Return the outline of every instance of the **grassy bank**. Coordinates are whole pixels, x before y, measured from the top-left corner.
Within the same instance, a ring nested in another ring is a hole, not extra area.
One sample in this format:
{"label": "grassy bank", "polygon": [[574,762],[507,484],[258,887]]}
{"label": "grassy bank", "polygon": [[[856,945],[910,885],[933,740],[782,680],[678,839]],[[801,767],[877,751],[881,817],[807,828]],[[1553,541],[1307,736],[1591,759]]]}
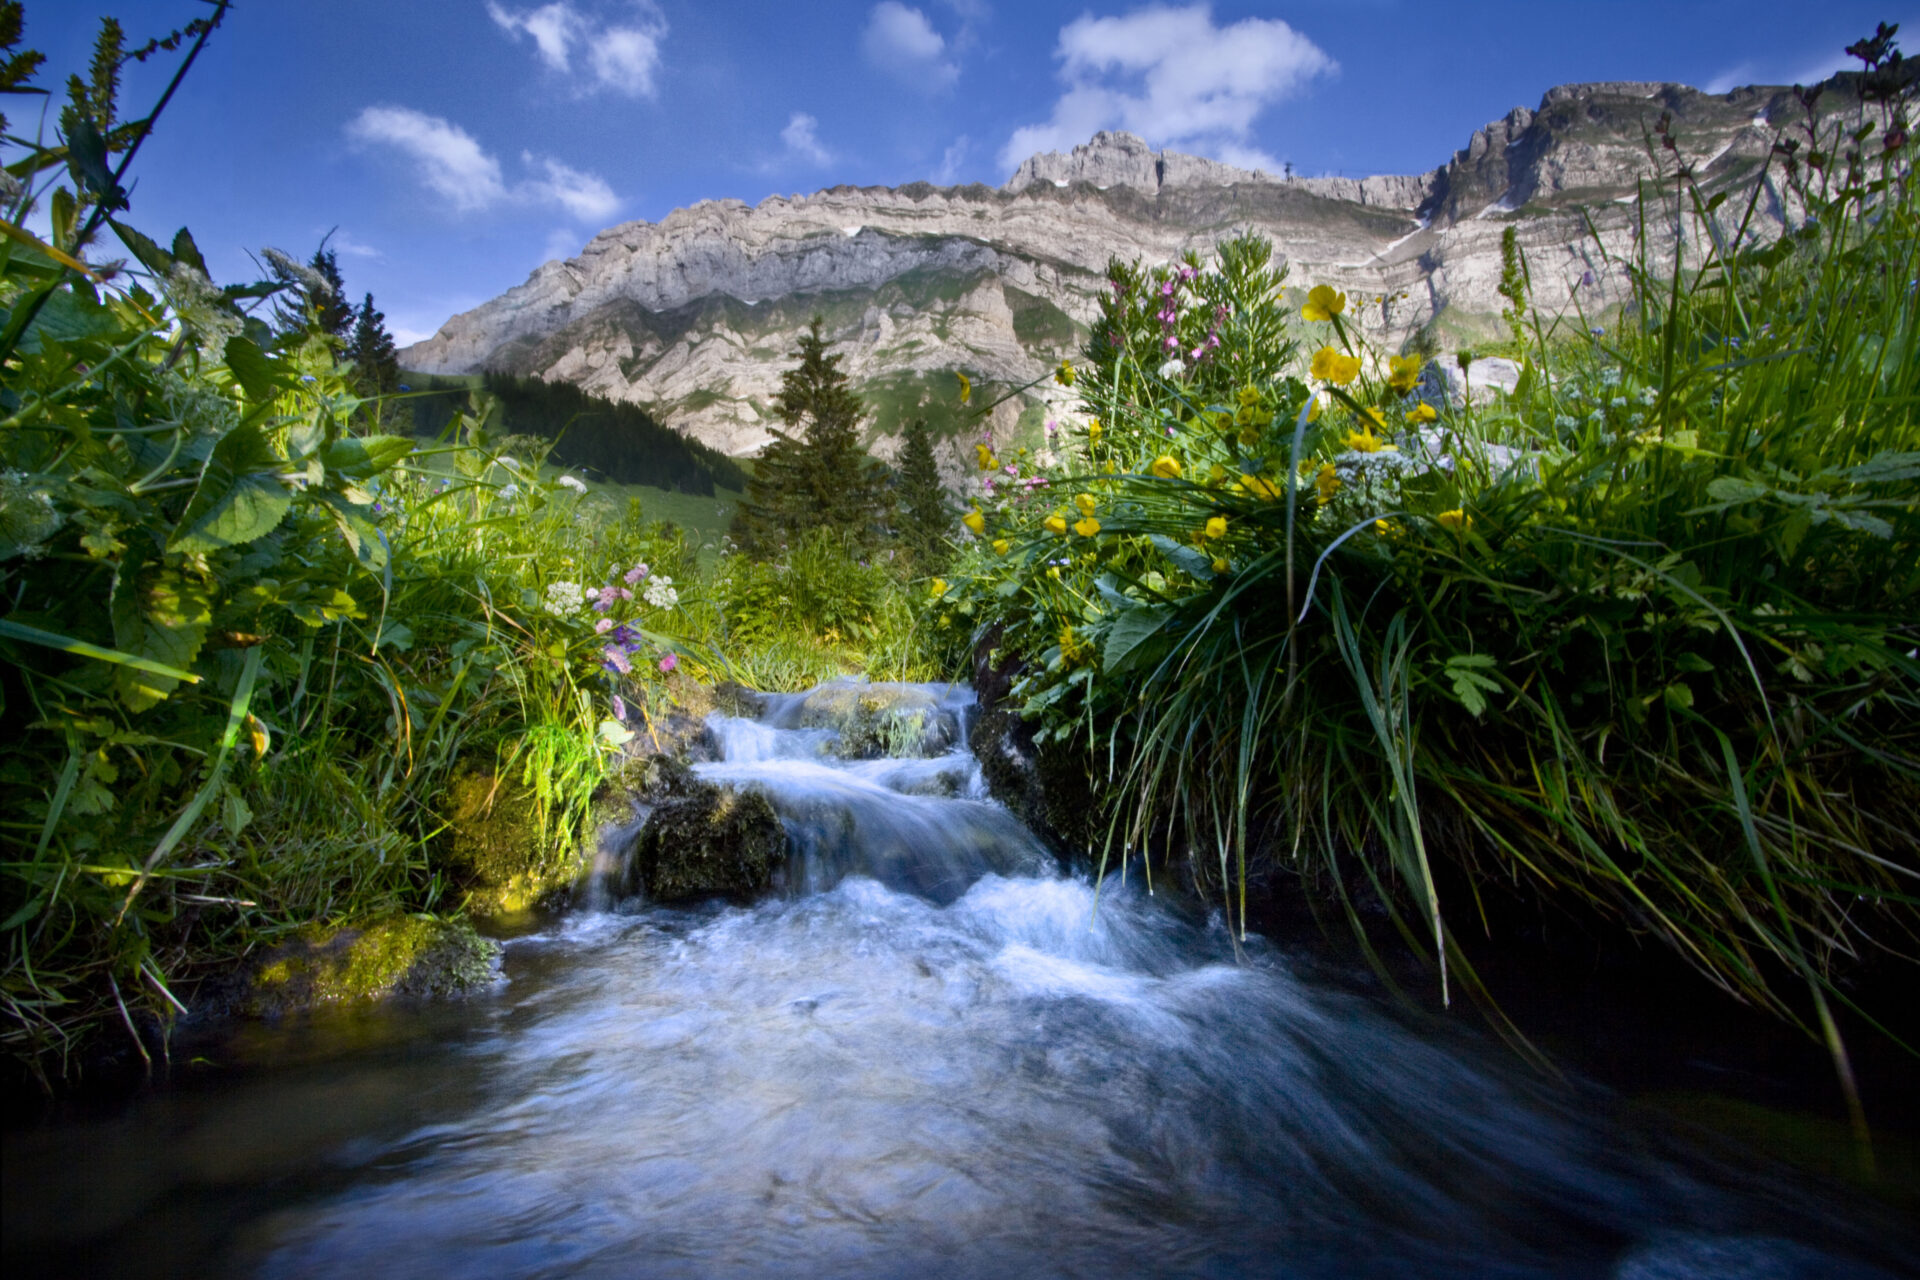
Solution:
{"label": "grassy bank", "polygon": [[1408,943],[1430,955],[1443,999],[1476,982],[1455,936],[1494,930],[1505,902],[1659,938],[1737,998],[1766,1006],[1825,1040],[1847,1075],[1834,1010],[1849,1001],[1846,976],[1868,960],[1912,963],[1920,849],[1907,815],[1920,795],[1920,552],[1916,225],[1907,129],[1912,77],[1873,74],[1804,98],[1805,123],[1783,132],[1762,186],[1709,198],[1655,141],[1663,177],[1642,187],[1637,247],[1607,268],[1631,285],[1623,314],[1538,313],[1521,258],[1506,283],[1524,373],[1515,392],[1472,403],[1439,393],[1436,368],[1367,346],[1334,289],[1314,286],[1296,312],[1262,242],[1229,242],[1216,263],[1111,268],[1112,290],[1080,369],[1062,369],[1084,399],[1043,454],[980,440],[983,489],[950,603],[954,621],[1026,664],[1017,694],[1043,742],[1081,755],[1114,804],[1103,842],[1109,859],[1140,850],[1176,864],[1241,919],[1250,882],[1296,882],[1359,920],[1362,897],[1384,906]]}

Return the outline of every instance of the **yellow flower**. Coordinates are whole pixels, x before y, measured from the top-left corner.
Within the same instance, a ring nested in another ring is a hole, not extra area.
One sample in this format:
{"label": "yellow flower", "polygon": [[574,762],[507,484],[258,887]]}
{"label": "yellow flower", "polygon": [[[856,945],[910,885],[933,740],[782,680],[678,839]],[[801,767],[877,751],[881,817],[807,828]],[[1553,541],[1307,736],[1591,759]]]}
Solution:
{"label": "yellow flower", "polygon": [[1331,346],[1325,346],[1318,350],[1311,361],[1310,374],[1314,378],[1340,385],[1351,383],[1359,374],[1361,363],[1358,358],[1346,355]]}
{"label": "yellow flower", "polygon": [[1228,561],[1223,557],[1216,557],[1212,562],[1212,569],[1215,574],[1222,574],[1228,571]]}
{"label": "yellow flower", "polygon": [[1307,420],[1309,424],[1316,422],[1323,412],[1323,401],[1320,395],[1314,394],[1309,397],[1307,408]]}
{"label": "yellow flower", "polygon": [[1058,634],[1058,641],[1062,658],[1070,664],[1076,664],[1088,660],[1092,655],[1092,646],[1076,636],[1071,625],[1062,625]]}
{"label": "yellow flower", "polygon": [[1097,418],[1089,419],[1088,429],[1089,439],[1092,441],[1097,441],[1102,433],[1102,427],[1100,422]]}
{"label": "yellow flower", "polygon": [[1271,501],[1280,496],[1280,489],[1265,477],[1243,474],[1240,479],[1242,487],[1248,492],[1264,501]]}
{"label": "yellow flower", "polygon": [[1323,463],[1318,469],[1314,482],[1319,501],[1323,505],[1329,503],[1340,488],[1342,483],[1331,463]]}
{"label": "yellow flower", "polygon": [[976,457],[979,468],[983,471],[993,470],[998,464],[988,444],[976,444]]}
{"label": "yellow flower", "polygon": [[1341,439],[1343,447],[1356,452],[1371,453],[1396,450],[1396,446],[1378,439],[1369,429],[1362,432],[1350,433]]}
{"label": "yellow flower", "polygon": [[1083,537],[1092,537],[1100,531],[1101,523],[1090,515],[1078,521],[1072,526],[1076,534]]}
{"label": "yellow flower", "polygon": [[1165,479],[1175,479],[1180,477],[1182,473],[1182,466],[1178,460],[1169,455],[1161,455],[1151,464],[1150,471],[1155,477]]}
{"label": "yellow flower", "polygon": [[1384,519],[1376,519],[1374,526],[1375,533],[1383,537],[1397,537],[1400,531],[1397,522]]}
{"label": "yellow flower", "polygon": [[1439,514],[1436,518],[1437,523],[1444,527],[1457,533],[1462,533],[1471,527],[1472,521],[1470,516],[1465,513],[1463,509],[1454,509]]}
{"label": "yellow flower", "polygon": [[1224,537],[1227,531],[1228,521],[1222,516],[1215,516],[1208,519],[1205,526],[1203,536],[1208,539],[1215,539]]}
{"label": "yellow flower", "polygon": [[1412,391],[1418,380],[1423,362],[1421,356],[1414,355],[1405,357],[1391,357],[1389,361],[1389,385],[1396,391],[1403,393]]}
{"label": "yellow flower", "polygon": [[935,577],[930,584],[930,598],[938,599],[945,594],[948,589],[948,583],[942,578]]}
{"label": "yellow flower", "polygon": [[1361,412],[1366,424],[1365,428],[1370,434],[1376,429],[1382,432],[1387,431],[1387,425],[1380,411],[1374,407],[1364,407]]}
{"label": "yellow flower", "polygon": [[1417,425],[1435,421],[1438,416],[1437,412],[1430,404],[1422,403],[1405,413],[1404,417],[1406,422],[1413,425]]}
{"label": "yellow flower", "polygon": [[1260,393],[1254,386],[1248,385],[1242,387],[1237,394],[1238,405],[1249,409],[1259,404],[1260,398]]}
{"label": "yellow flower", "polygon": [[1209,483],[1217,485],[1224,481],[1229,473],[1220,463],[1215,463],[1210,467],[1208,477]]}
{"label": "yellow flower", "polygon": [[1328,321],[1343,311],[1346,305],[1346,296],[1323,283],[1312,288],[1302,309],[1303,318],[1310,322]]}
{"label": "yellow flower", "polygon": [[963,405],[970,403],[972,392],[972,386],[969,378],[963,373],[956,373],[960,385],[961,393],[960,399]]}
{"label": "yellow flower", "polygon": [[971,532],[977,536],[983,534],[985,525],[984,514],[976,507],[967,513],[962,520],[963,525]]}
{"label": "yellow flower", "polygon": [[1074,384],[1075,372],[1070,362],[1063,359],[1060,364],[1055,374],[1055,381],[1061,385],[1070,387]]}
{"label": "yellow flower", "polygon": [[1091,494],[1083,493],[1075,496],[1074,502],[1083,515],[1089,517],[1093,516],[1098,504]]}
{"label": "yellow flower", "polygon": [[1004,537],[993,541],[992,546],[996,554],[1004,556],[1010,551],[1010,543]]}
{"label": "yellow flower", "polygon": [[1067,531],[1067,523],[1063,514],[1058,512],[1046,518],[1043,523],[1043,527],[1053,534],[1064,536]]}

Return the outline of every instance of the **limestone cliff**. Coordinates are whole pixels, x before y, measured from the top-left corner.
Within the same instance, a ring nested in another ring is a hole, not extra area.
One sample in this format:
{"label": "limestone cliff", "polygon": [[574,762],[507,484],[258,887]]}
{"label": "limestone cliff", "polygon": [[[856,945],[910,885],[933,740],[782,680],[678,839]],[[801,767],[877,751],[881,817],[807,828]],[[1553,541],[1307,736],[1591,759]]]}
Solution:
{"label": "limestone cliff", "polygon": [[[573,382],[604,396],[643,403],[675,428],[734,455],[754,454],[767,440],[769,404],[799,332],[819,312],[856,385],[874,405],[878,452],[903,417],[931,405],[938,420],[952,400],[954,370],[988,382],[1026,382],[1078,347],[1096,310],[1109,257],[1165,261],[1249,229],[1271,237],[1297,286],[1328,282],[1356,296],[1360,322],[1389,346],[1430,327],[1448,347],[1495,332],[1502,230],[1517,227],[1541,307],[1557,311],[1580,289],[1583,305],[1604,306],[1620,297],[1621,273],[1605,261],[1629,248],[1635,191],[1659,173],[1648,148],[1655,121],[1669,113],[1682,160],[1712,189],[1753,175],[1798,104],[1788,89],[1749,88],[1714,96],[1678,85],[1609,83],[1563,86],[1479,130],[1447,163],[1423,175],[1350,179],[1264,174],[1152,148],[1130,133],[1098,133],[1086,146],[1029,158],[1005,186],[834,187],[805,197],[700,202],[654,223],[631,221],[599,233],[575,259],[549,262],[499,298],[449,320],[434,337],[400,353],[405,368],[456,374],[490,367]],[[1044,412],[1041,395],[1065,396],[1045,385],[1026,404],[1029,417]],[[1821,106],[1847,108],[1844,82]]]}

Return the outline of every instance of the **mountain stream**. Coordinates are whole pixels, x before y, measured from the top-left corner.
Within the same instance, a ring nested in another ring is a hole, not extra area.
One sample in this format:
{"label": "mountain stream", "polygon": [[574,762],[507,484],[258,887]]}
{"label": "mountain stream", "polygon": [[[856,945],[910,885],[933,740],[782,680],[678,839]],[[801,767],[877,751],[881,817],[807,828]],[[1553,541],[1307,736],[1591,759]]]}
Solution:
{"label": "mountain stream", "polygon": [[[1258,936],[1236,947],[1220,919],[1149,896],[1136,881],[1068,874],[984,789],[978,764],[960,747],[930,758],[837,759],[832,730],[795,727],[796,696],[771,698],[759,720],[714,717],[720,761],[695,768],[709,779],[766,790],[791,842],[780,893],[756,904],[667,907],[626,900],[556,917],[506,943],[500,983],[488,994],[449,1006],[354,1011],[296,1026],[246,1028],[172,1083],[125,1104],[8,1135],[5,1161],[7,1273],[287,1277],[1119,1276],[1784,1278],[1897,1276],[1920,1257],[1885,1217],[1778,1174],[1690,1149],[1596,1086],[1546,1080],[1479,1032],[1410,1014],[1332,982]],[[961,744],[972,695],[936,688]]]}

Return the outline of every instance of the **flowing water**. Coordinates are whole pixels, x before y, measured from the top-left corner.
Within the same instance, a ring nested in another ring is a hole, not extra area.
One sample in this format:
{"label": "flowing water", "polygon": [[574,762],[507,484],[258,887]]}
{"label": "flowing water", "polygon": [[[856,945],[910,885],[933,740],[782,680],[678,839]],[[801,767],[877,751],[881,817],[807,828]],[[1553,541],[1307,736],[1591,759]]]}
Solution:
{"label": "flowing water", "polygon": [[[841,762],[830,732],[796,727],[794,699],[772,699],[762,720],[715,719],[722,761],[698,767],[713,779],[765,788],[788,825],[793,850],[780,895],[753,906],[657,907],[633,901],[575,913],[507,943],[498,989],[452,1008],[343,1014],[300,1027],[252,1030],[207,1052],[217,1063],[120,1109],[9,1135],[4,1159],[8,1274],[335,1276],[1125,1276],[1766,1278],[1899,1276],[1920,1265],[1905,1229],[1788,1179],[1683,1150],[1601,1089],[1544,1082],[1500,1048],[1300,976],[1301,967],[1258,938],[1237,948],[1217,920],[1176,910],[1128,885],[1067,876],[985,790],[968,755]],[[963,721],[969,697],[946,693],[941,715]]]}

